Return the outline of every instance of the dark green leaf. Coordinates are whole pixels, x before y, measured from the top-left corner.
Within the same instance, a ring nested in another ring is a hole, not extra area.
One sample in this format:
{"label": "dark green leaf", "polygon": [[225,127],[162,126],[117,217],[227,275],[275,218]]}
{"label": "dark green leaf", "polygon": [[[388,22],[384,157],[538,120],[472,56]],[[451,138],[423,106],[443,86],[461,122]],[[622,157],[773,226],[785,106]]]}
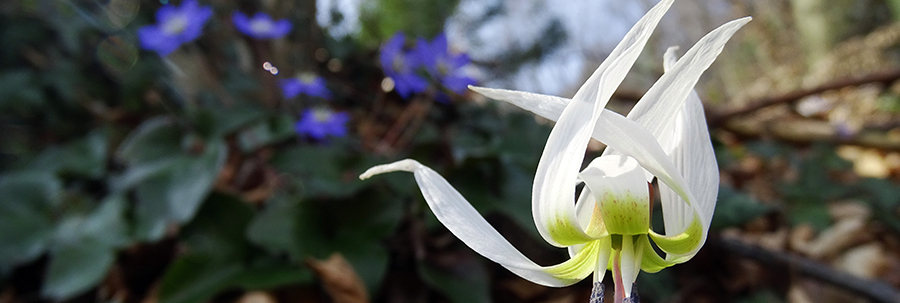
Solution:
{"label": "dark green leaf", "polygon": [[254,125],[239,133],[238,138],[238,142],[242,151],[249,152],[264,146],[288,139],[296,136],[293,126],[293,122],[294,118],[286,114],[284,115],[279,115],[273,118]]}
{"label": "dark green leaf", "polygon": [[206,145],[202,154],[197,156],[180,155],[150,163],[142,163],[134,166],[128,170],[147,171],[151,172],[135,187],[135,195],[137,199],[136,214],[136,233],[139,238],[150,240],[155,240],[162,236],[166,225],[171,222],[186,222],[193,217],[201,203],[209,192],[223,165],[227,155],[225,144],[211,142]]}
{"label": "dark green leaf", "polygon": [[115,259],[115,250],[103,244],[90,241],[80,241],[80,242],[63,245],[53,251],[42,291],[42,295],[59,300],[70,298],[94,286],[105,276]]}
{"label": "dark green leaf", "polygon": [[131,164],[156,161],[172,155],[182,153],[182,138],[183,130],[177,125],[173,119],[166,117],[156,117],[148,120],[143,123],[129,135],[120,145],[116,154],[117,157]]}
{"label": "dark green leaf", "polygon": [[28,172],[4,174],[0,180],[0,267],[30,261],[43,253],[50,241],[54,226],[53,217],[60,203],[60,194],[63,186],[52,174]]}
{"label": "dark green leaf", "polygon": [[420,275],[427,284],[443,293],[451,302],[458,303],[491,303],[490,285],[487,273],[482,264],[471,258],[468,258],[461,262],[453,264],[452,270],[441,268],[426,262],[420,262],[418,267]]}
{"label": "dark green leaf", "polygon": [[167,270],[162,279],[159,290],[159,302],[164,303],[189,303],[206,302],[212,296],[228,287],[234,279],[240,275],[243,269],[241,264],[236,261],[230,261],[224,262],[210,256],[201,254],[192,254],[178,258]]}
{"label": "dark green leaf", "polygon": [[312,272],[303,266],[284,262],[268,258],[257,260],[246,268],[233,282],[235,286],[250,290],[262,290],[274,288],[292,284],[311,283],[314,279]]}
{"label": "dark green leaf", "polygon": [[192,118],[200,133],[207,139],[216,139],[221,138],[228,134],[235,131],[239,128],[252,122],[264,118],[265,112],[260,107],[242,106],[225,107],[217,106],[215,107],[208,107],[200,108],[193,112]]}
{"label": "dark green leaf", "polygon": [[358,175],[362,172],[362,168],[355,167],[354,160],[346,147],[335,145],[320,145],[318,146],[303,146],[283,150],[275,155],[270,161],[273,166],[282,171],[296,175],[303,185],[304,189],[304,196],[311,197],[325,196],[330,197],[349,197],[362,187],[363,183],[358,179]]}
{"label": "dark green leaf", "polygon": [[739,192],[727,185],[720,185],[718,199],[710,228],[716,230],[732,226],[739,226],[753,219],[770,211],[770,207],[761,203],[751,196],[745,193]]}
{"label": "dark green leaf", "polygon": [[247,251],[247,242],[245,238],[245,231],[253,215],[253,210],[247,203],[232,196],[216,193],[212,193],[204,202],[200,210],[192,221],[185,226],[181,236],[193,254],[202,254],[225,260],[243,260]]}
{"label": "dark green leaf", "polygon": [[59,174],[69,174],[92,178],[101,178],[106,170],[107,152],[108,144],[106,136],[102,131],[96,131],[83,138],[66,144],[61,146],[52,146],[46,149],[39,155],[32,168],[42,170],[53,172]]}
{"label": "dark green leaf", "polygon": [[54,248],[52,252],[45,283],[42,290],[43,295],[52,298],[62,300],[70,298],[95,286],[106,274],[115,259],[115,248],[127,244],[127,225],[123,217],[124,213],[125,201],[121,196],[111,196],[102,203],[89,216],[72,215],[64,219],[56,229]]}

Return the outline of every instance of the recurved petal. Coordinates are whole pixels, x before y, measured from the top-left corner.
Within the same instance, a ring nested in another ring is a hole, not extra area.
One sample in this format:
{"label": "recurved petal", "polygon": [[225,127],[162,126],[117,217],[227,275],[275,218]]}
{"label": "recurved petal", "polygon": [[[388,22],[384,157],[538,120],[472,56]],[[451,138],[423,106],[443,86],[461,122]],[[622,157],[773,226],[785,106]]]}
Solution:
{"label": "recurved petal", "polygon": [[395,171],[412,172],[427,203],[439,221],[465,244],[481,255],[503,266],[512,272],[529,281],[546,286],[561,287],[578,282],[593,271],[597,256],[597,248],[595,244],[588,244],[570,260],[554,266],[542,267],[533,262],[516,249],[485,220],[444,178],[431,169],[411,159],[407,159],[389,164],[372,167],[360,176],[361,179],[366,179],[375,175]]}
{"label": "recurved petal", "polygon": [[673,190],[663,184],[660,187],[660,195],[666,231],[666,235],[674,235],[688,231],[699,221],[702,227],[700,238],[693,249],[687,252],[668,251],[667,259],[678,257],[693,256],[705,242],[708,230],[715,208],[719,179],[719,173],[708,131],[701,102],[694,92],[687,99],[678,117],[684,119],[677,123],[683,126],[676,129],[682,132],[671,135],[681,138],[670,154],[671,159],[687,181],[696,199],[689,208]]}
{"label": "recurved petal", "polygon": [[659,256],[650,244],[649,239],[647,235],[640,235],[638,241],[642,243],[641,245],[643,252],[641,259],[640,268],[644,271],[650,273],[654,273],[678,263],[665,260]]}
{"label": "recurved petal", "polygon": [[574,191],[572,187],[583,159],[583,154],[595,125],[609,99],[637,58],[656,25],[671,4],[672,0],[664,0],[651,9],[626,35],[622,41],[579,90],[562,112],[549,137],[538,165],[532,192],[533,213],[538,230],[544,239],[553,245],[561,247],[584,242],[590,239],[577,224],[574,204]]}
{"label": "recurved petal", "polygon": [[752,19],[749,17],[745,17],[727,23],[714,30],[702,38],[655,83],[628,114],[629,119],[635,120],[639,124],[648,130],[657,138],[661,136],[674,120],[677,113],[692,90],[700,76],[712,63],[721,52],[725,44],[736,31]]}
{"label": "recurved petal", "polygon": [[490,98],[507,102],[545,118],[553,121],[557,121],[562,112],[571,99],[560,97],[526,92],[509,90],[480,87],[469,85],[469,89]]}

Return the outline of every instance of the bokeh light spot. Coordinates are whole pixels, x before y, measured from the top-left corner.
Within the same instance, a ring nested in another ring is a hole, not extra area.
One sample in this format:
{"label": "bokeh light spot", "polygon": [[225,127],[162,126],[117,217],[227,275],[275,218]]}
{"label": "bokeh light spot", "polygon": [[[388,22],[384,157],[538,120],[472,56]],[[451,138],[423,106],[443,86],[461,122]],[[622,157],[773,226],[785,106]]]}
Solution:
{"label": "bokeh light spot", "polygon": [[381,89],[385,92],[389,92],[394,89],[395,84],[393,79],[389,77],[384,77],[381,83]]}
{"label": "bokeh light spot", "polygon": [[120,76],[132,68],[138,60],[138,48],[132,43],[118,36],[110,36],[99,43],[96,50],[96,58],[103,68],[109,73],[115,76]]}

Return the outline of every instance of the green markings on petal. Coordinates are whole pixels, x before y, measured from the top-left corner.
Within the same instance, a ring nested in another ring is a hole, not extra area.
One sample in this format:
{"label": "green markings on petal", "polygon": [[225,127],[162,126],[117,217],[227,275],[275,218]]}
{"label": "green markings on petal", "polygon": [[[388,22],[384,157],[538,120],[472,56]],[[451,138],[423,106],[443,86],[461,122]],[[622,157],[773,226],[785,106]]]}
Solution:
{"label": "green markings on petal", "polygon": [[634,197],[630,194],[620,194],[604,193],[598,201],[600,209],[600,213],[607,230],[610,234],[633,235],[646,234],[649,226],[650,212],[648,201]]}
{"label": "green markings on petal", "polygon": [[679,255],[688,253],[694,250],[699,246],[703,236],[704,229],[700,220],[699,215],[695,212],[690,226],[687,227],[685,231],[677,235],[669,236],[660,235],[652,231],[649,234],[650,236],[660,249],[669,254]]}
{"label": "green markings on petal", "polygon": [[647,235],[641,235],[638,240],[643,250],[643,252],[640,266],[643,271],[650,273],[654,273],[678,263],[674,262],[668,261],[659,256],[652,246]]}
{"label": "green markings on petal", "polygon": [[576,222],[570,220],[565,216],[561,215],[557,215],[547,223],[547,230],[552,239],[563,245],[568,246],[579,244],[583,244],[586,242],[593,240],[586,235],[581,229]]}
{"label": "green markings on petal", "polygon": [[597,265],[600,249],[603,244],[608,245],[608,239],[603,239],[592,241],[585,244],[583,248],[573,257],[565,262],[545,269],[544,271],[556,278],[563,281],[574,283],[583,279],[593,272]]}

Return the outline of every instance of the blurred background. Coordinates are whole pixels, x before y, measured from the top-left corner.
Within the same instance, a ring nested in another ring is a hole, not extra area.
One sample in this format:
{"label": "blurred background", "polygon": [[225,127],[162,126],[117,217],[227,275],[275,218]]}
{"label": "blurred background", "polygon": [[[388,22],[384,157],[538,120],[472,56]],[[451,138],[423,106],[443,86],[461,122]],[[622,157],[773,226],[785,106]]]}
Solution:
{"label": "blurred background", "polygon": [[[11,0],[0,2],[0,294],[0,303],[62,302],[419,303],[553,303],[588,302],[591,289],[590,280],[565,288],[544,288],[521,279],[471,251],[438,223],[424,202],[410,174],[394,173],[360,181],[357,176],[370,166],[413,157],[444,175],[503,235],[538,264],[550,265],[567,259],[566,251],[546,245],[535,230],[530,207],[531,181],[552,123],[465,90],[467,83],[570,97],[626,32],[656,1],[365,0],[241,1],[207,0]],[[739,31],[696,87],[704,102],[722,181],[709,240],[694,260],[653,274],[641,273],[636,283],[642,302],[900,302],[900,81],[900,0],[679,0],[674,4],[608,108],[625,114],[662,73],[662,54],[670,46],[681,46],[680,55],[702,36],[726,21],[751,14],[755,20]],[[585,159],[598,157],[604,145],[592,141]]]}

